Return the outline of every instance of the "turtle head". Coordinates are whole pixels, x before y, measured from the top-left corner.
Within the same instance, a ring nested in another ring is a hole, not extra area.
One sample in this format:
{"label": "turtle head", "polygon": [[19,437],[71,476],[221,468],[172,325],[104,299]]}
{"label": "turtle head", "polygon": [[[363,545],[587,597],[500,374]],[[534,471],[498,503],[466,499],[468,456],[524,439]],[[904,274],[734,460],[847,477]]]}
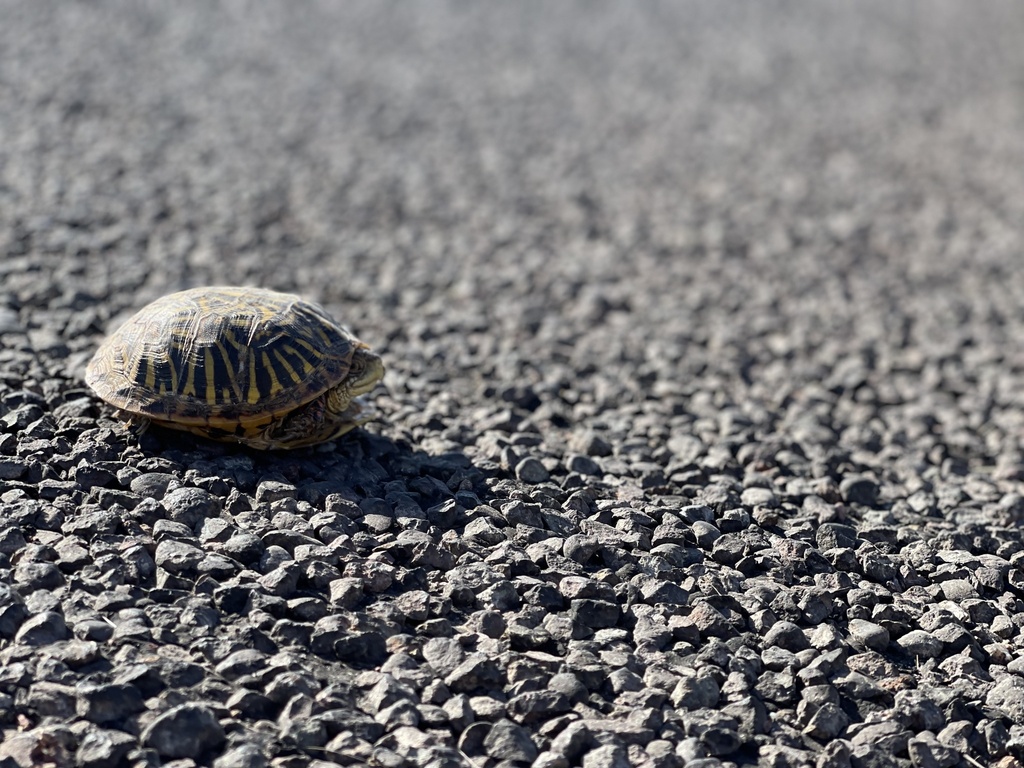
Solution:
{"label": "turtle head", "polygon": [[332,413],[339,414],[347,410],[353,398],[371,391],[382,378],[385,371],[383,363],[380,357],[365,347],[358,347],[353,356],[348,374],[345,379],[327,393],[327,410]]}

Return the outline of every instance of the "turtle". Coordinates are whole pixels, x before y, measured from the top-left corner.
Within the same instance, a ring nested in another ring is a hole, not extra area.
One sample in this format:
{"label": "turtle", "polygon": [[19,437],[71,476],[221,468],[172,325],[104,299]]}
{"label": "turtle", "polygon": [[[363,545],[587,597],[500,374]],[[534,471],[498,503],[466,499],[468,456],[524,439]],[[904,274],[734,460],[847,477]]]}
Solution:
{"label": "turtle", "polygon": [[366,421],[364,409],[354,398],[372,390],[384,375],[383,361],[370,348],[343,329],[320,305],[291,294],[250,287],[209,286],[169,294],[142,308],[102,343],[86,368],[86,382],[99,397],[116,407],[128,420],[145,428],[149,423],[263,450],[294,449],[334,439]]}

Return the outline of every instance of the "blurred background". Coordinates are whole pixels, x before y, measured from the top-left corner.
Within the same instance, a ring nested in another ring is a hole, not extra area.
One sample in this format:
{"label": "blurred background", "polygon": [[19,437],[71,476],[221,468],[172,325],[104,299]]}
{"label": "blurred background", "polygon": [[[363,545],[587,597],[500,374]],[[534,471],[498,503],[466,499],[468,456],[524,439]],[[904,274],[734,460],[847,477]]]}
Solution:
{"label": "blurred background", "polygon": [[[0,2],[0,301],[8,324],[27,326],[42,369],[74,376],[113,319],[168,291],[210,283],[263,285],[315,298],[389,359],[391,391],[415,411],[520,406],[556,429],[598,425],[603,412],[634,420],[637,410],[679,395],[774,409],[818,382],[854,391],[866,381],[899,408],[927,390],[992,400],[987,413],[1012,403],[1020,377],[1024,125],[1024,13],[1015,2],[809,3],[592,2],[489,4],[426,1],[271,4],[256,2]],[[987,449],[981,436],[963,436],[983,453],[1005,445],[1013,427],[1004,425]]]}

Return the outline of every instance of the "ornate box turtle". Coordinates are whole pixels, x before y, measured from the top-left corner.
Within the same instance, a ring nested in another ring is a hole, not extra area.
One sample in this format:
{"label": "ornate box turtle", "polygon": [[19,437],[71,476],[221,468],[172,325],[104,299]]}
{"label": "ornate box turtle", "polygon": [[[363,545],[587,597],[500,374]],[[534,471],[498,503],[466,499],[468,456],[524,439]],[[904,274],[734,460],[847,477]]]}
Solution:
{"label": "ornate box turtle", "polygon": [[338,437],[361,423],[362,408],[354,398],[373,389],[384,373],[383,361],[364,344],[343,330],[320,306],[293,295],[260,289],[236,287],[201,287],[165,296],[143,308],[103,342],[87,367],[86,382],[101,397],[135,421],[150,422],[217,440],[237,442],[258,449],[291,449],[315,444]]}

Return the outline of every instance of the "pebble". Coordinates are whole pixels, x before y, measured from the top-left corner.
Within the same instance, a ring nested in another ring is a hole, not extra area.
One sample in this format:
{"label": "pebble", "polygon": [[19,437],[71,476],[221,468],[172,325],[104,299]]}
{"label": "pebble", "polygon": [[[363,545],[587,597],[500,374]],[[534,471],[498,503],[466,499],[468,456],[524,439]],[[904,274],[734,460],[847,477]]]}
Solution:
{"label": "pebble", "polygon": [[213,761],[213,768],[264,768],[268,765],[268,761],[257,744],[245,743],[226,751]]}
{"label": "pebble", "polygon": [[79,687],[77,711],[78,715],[97,724],[111,724],[119,722],[141,711],[146,707],[140,690],[131,684],[98,684],[87,688]]}
{"label": "pebble", "polygon": [[121,765],[131,751],[135,748],[136,740],[132,735],[113,729],[94,729],[86,733],[80,740],[75,756],[76,763],[80,766],[92,768],[112,768]]}
{"label": "pebble", "polygon": [[525,483],[536,484],[547,482],[550,477],[549,472],[537,458],[528,457],[519,462],[515,467],[515,473],[517,478]]}
{"label": "pebble", "polygon": [[849,623],[848,627],[851,643],[860,650],[873,650],[882,652],[889,646],[890,640],[889,632],[883,627],[873,622],[853,618]]}
{"label": "pebble", "polygon": [[934,658],[940,655],[943,649],[943,643],[928,632],[921,630],[913,630],[896,639],[896,643],[909,654],[914,657],[924,659]]}
{"label": "pebble", "polygon": [[492,724],[483,740],[483,747],[487,755],[497,760],[503,760],[530,763],[538,756],[538,750],[529,733],[525,728],[509,720],[501,719]]}
{"label": "pebble", "polygon": [[156,751],[162,758],[196,758],[205,753],[220,746],[225,741],[225,731],[209,707],[195,703],[185,703],[171,708],[156,717],[144,730],[141,735],[142,743]]}
{"label": "pebble", "polygon": [[14,638],[15,643],[31,646],[44,646],[67,639],[69,635],[69,630],[62,615],[52,611],[45,611],[25,620],[20,626]]}
{"label": "pebble", "polygon": [[181,573],[194,570],[203,559],[205,554],[201,548],[180,541],[165,539],[157,544],[154,559],[156,565],[170,573]]}
{"label": "pebble", "polygon": [[221,502],[213,494],[198,488],[183,487],[169,491],[163,498],[161,502],[167,513],[170,520],[181,523],[193,529],[206,518],[215,516],[220,512]]}

